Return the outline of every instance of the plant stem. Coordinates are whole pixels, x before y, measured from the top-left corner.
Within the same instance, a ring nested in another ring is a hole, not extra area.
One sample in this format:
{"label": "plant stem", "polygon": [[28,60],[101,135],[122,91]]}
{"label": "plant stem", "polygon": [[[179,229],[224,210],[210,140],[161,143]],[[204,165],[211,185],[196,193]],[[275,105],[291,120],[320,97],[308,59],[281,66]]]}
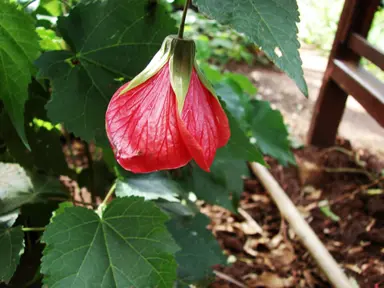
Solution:
{"label": "plant stem", "polygon": [[111,187],[103,201],[101,205],[99,206],[105,206],[109,199],[112,195],[114,192],[116,185],[116,181]]}
{"label": "plant stem", "polygon": [[178,33],[178,38],[182,39],[183,37],[185,22],[188,9],[191,3],[191,0],[186,0],[184,8],[180,25]]}
{"label": "plant stem", "polygon": [[38,232],[45,231],[45,227],[22,227],[22,231],[25,232]]}
{"label": "plant stem", "polygon": [[32,1],[25,2],[23,5],[23,9],[27,8],[29,5],[36,1],[37,0],[30,0]]}
{"label": "plant stem", "polygon": [[321,167],[322,170],[329,173],[352,173],[363,174],[367,176],[371,181],[375,181],[376,180],[374,175],[373,175],[367,171],[362,169],[351,168],[347,167],[336,168],[330,167]]}

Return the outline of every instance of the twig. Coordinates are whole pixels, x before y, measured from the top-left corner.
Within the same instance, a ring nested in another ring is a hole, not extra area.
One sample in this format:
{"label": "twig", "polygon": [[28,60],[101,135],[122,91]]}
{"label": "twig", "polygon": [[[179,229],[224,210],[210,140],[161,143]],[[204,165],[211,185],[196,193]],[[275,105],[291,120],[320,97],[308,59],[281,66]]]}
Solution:
{"label": "twig", "polygon": [[240,282],[228,275],[223,273],[216,270],[213,270],[213,272],[216,276],[233,284],[239,287],[243,288],[247,288],[247,286]]}
{"label": "twig", "polygon": [[[380,182],[384,180],[384,176],[383,176],[379,178],[370,183],[359,187],[353,191],[349,193],[344,194],[334,199],[330,200],[329,201],[329,206],[331,206],[338,203],[343,201],[344,200],[349,198],[352,199],[360,192],[380,183]],[[314,210],[314,209],[319,207],[318,203],[312,203],[308,205],[305,210],[308,212]]]}
{"label": "twig", "polygon": [[384,180],[384,176],[381,177],[375,180],[368,184],[364,185],[361,186],[349,194],[343,195],[333,200],[329,201],[329,205],[333,205],[344,200],[345,199],[351,198],[352,199],[360,192],[380,183],[380,182]]}
{"label": "twig", "polygon": [[338,146],[334,146],[336,147],[331,147],[325,150],[322,154],[322,156],[323,156],[328,153],[333,151],[337,151],[346,155],[352,158],[357,165],[364,168],[366,165],[366,163],[365,162],[360,160],[359,154],[355,152],[349,150]]}
{"label": "twig", "polygon": [[384,181],[384,176],[381,177],[375,180],[368,184],[360,186],[359,190],[361,191],[362,190],[366,190],[366,189],[378,184],[383,181]]}
{"label": "twig", "polygon": [[244,218],[253,229],[255,232],[261,234],[259,235],[264,235],[264,232],[261,226],[243,209],[242,208],[238,208],[238,211],[240,215]]}
{"label": "twig", "polygon": [[363,174],[367,176],[372,182],[373,180],[374,182],[375,178],[372,174],[365,170],[361,169],[345,167],[338,168],[326,167],[321,167],[322,170],[328,173],[350,173]]}
{"label": "twig", "polygon": [[22,227],[22,231],[25,232],[40,232],[45,231],[45,227]]}
{"label": "twig", "polygon": [[265,167],[257,163],[250,163],[251,169],[260,180],[278,207],[281,213],[288,222],[305,247],[306,247],[329,280],[336,288],[353,288],[349,280],[330,253],[322,243],[308,224],[303,218],[295,206],[275,179]]}
{"label": "twig", "polygon": [[351,151],[342,147],[337,146],[333,146],[335,147],[332,147],[325,149],[321,155],[324,156],[326,154],[330,152],[337,151],[347,155],[351,157],[354,157],[354,155],[353,151]]}
{"label": "twig", "polygon": [[[349,168],[337,168],[323,167],[322,169],[327,172],[334,173],[358,173],[366,175],[371,181],[375,181],[377,177],[373,174],[367,171],[366,168],[366,162],[361,160],[359,154],[341,147],[335,146],[336,147],[331,147],[325,150],[322,154],[322,156],[328,153],[333,151],[337,151],[351,157],[356,165],[362,168],[363,169]],[[377,183],[377,184],[380,183],[380,179]]]}

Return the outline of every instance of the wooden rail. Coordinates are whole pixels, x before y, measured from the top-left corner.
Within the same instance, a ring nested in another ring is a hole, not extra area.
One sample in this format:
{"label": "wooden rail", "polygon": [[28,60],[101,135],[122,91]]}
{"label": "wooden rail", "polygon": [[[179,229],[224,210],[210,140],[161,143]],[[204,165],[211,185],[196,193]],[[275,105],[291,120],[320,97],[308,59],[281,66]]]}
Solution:
{"label": "wooden rail", "polygon": [[343,90],[354,97],[366,110],[380,125],[384,127],[384,84],[364,69],[360,67],[350,63],[338,60],[334,60],[334,68],[331,77]]}
{"label": "wooden rail", "polygon": [[384,52],[372,46],[367,40],[355,33],[353,33],[350,38],[348,43],[348,47],[357,54],[367,59],[373,63],[374,63],[380,68],[384,71]]}
{"label": "wooden rail", "polygon": [[363,57],[367,59],[383,70],[384,70],[384,53],[369,43],[366,39],[375,13],[380,8],[380,0],[345,0],[343,11],[341,15],[337,31],[320,91],[317,101],[308,135],[308,142],[313,145],[325,147],[334,145],[338,129],[345,107],[346,102],[348,95],[353,96],[380,125],[384,128],[384,84],[374,76],[359,66],[360,59]]}

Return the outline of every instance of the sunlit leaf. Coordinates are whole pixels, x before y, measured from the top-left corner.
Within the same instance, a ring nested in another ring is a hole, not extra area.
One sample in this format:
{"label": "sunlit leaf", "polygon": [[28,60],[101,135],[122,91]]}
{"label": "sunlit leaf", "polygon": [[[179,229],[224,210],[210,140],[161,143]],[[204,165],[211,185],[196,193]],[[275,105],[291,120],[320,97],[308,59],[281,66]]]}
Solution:
{"label": "sunlit leaf", "polygon": [[26,204],[47,201],[48,196],[65,198],[68,197],[67,193],[58,179],[44,175],[36,174],[27,175],[24,169],[19,164],[0,163],[0,215],[3,215],[12,212]]}
{"label": "sunlit leaf", "polygon": [[169,178],[164,173],[158,172],[160,173],[155,173],[139,175],[135,175],[133,174],[123,179],[118,180],[116,188],[116,194],[118,197],[137,196],[143,197],[147,200],[155,200],[159,198],[174,202],[178,201],[178,196],[184,193],[182,189],[178,184],[178,183]]}
{"label": "sunlit leaf", "polygon": [[221,24],[228,25],[240,32],[246,35],[259,46],[276,65],[290,76],[296,83],[302,92],[306,95],[308,94],[307,86],[303,76],[302,63],[299,54],[298,49],[300,45],[297,39],[297,35],[298,29],[296,24],[299,20],[299,14],[297,4],[295,0],[239,0],[235,1],[231,0],[194,0],[200,11],[215,19]]}
{"label": "sunlit leaf", "polygon": [[22,11],[14,4],[4,0],[0,0],[0,98],[3,102],[6,110],[19,136],[22,140],[25,146],[29,148],[24,129],[24,105],[28,97],[28,84],[30,83],[33,70],[32,62],[39,56],[39,50],[38,35],[36,34],[33,19]]}

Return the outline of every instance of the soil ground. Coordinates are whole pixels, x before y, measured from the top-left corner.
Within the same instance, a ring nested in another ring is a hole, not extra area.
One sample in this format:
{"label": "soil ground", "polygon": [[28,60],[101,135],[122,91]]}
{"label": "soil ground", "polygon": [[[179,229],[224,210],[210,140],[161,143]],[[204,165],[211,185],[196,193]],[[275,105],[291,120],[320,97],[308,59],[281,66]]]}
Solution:
{"label": "soil ground", "polygon": [[[377,157],[365,152],[351,152],[349,143],[341,143],[348,150],[323,149],[308,147],[294,152],[299,166],[283,167],[271,159],[266,159],[271,167],[271,172],[325,245],[351,279],[359,284],[361,288],[375,288],[384,287],[384,196],[383,191],[384,177],[379,174],[384,166]],[[233,263],[230,267],[215,267],[221,273],[210,287],[251,287],[283,288],[288,287],[332,287],[315,263],[308,252],[301,244],[295,234],[281,218],[279,211],[266,191],[256,179],[246,179],[240,205],[242,213],[235,215],[217,206],[203,205],[202,211],[212,219],[211,229]],[[244,213],[252,217],[253,221],[245,220]],[[352,173],[343,170],[357,169]],[[234,285],[230,279],[240,282]],[[222,279],[229,277],[230,281]]]}
{"label": "soil ground", "polygon": [[[291,135],[304,143],[312,115],[314,106],[321,86],[323,76],[327,63],[327,58],[317,51],[309,47],[304,47],[300,52],[303,63],[304,74],[309,88],[309,96],[307,100],[289,77],[277,70],[266,67],[251,67],[246,64],[240,64],[232,63],[226,67],[229,70],[247,75],[258,88],[258,96],[273,103],[283,114],[286,122],[289,126]],[[353,97],[348,97],[347,106],[339,130],[339,135],[350,140],[354,147],[369,149],[372,153],[379,154],[384,157],[384,128],[380,127],[374,119],[369,116],[364,109]]]}

